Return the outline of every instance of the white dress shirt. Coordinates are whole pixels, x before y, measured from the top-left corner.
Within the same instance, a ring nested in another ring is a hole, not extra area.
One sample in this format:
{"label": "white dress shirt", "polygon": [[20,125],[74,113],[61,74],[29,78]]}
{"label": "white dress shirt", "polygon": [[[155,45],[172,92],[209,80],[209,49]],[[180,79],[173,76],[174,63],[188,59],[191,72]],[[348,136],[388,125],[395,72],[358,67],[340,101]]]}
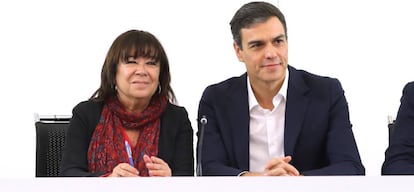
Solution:
{"label": "white dress shirt", "polygon": [[284,136],[285,114],[287,90],[289,75],[289,71],[286,69],[286,77],[279,92],[273,99],[274,108],[270,110],[262,108],[258,103],[250,84],[249,78],[247,78],[247,84],[249,104],[250,119],[249,136],[249,145],[250,155],[249,164],[251,172],[263,172],[266,165],[270,159],[277,157],[284,157]]}

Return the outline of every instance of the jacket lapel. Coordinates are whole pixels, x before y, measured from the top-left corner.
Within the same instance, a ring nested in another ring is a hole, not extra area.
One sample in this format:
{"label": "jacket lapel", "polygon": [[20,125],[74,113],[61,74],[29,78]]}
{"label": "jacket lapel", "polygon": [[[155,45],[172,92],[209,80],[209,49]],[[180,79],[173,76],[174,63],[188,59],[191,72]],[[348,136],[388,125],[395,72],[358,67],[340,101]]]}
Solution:
{"label": "jacket lapel", "polygon": [[[237,79],[233,85],[229,87],[227,96],[229,101],[228,110],[230,110],[229,121],[230,122],[229,127],[231,127],[232,144],[236,162],[240,169],[249,170],[249,141],[249,129],[250,119],[249,114],[247,86],[247,75],[246,73]],[[293,155],[294,147],[302,127],[303,122],[308,105],[310,99],[306,96],[309,89],[305,81],[296,69],[290,66],[288,67],[289,73],[289,77],[287,99],[285,119],[285,134],[284,138],[285,152],[286,155]]]}
{"label": "jacket lapel", "polygon": [[249,121],[250,119],[249,114],[247,86],[247,74],[245,73],[237,79],[233,85],[229,87],[228,94],[227,96],[231,98],[227,101],[230,101],[228,110],[230,110],[229,120],[229,126],[232,130],[231,131],[232,141],[233,141],[232,145],[234,153],[235,160],[240,169],[249,170]]}
{"label": "jacket lapel", "polygon": [[294,149],[296,142],[301,130],[307,108],[308,107],[309,99],[306,94],[309,89],[305,81],[296,69],[290,66],[288,67],[289,73],[289,78],[287,96],[285,119],[284,146],[285,144],[285,155],[293,155]]}

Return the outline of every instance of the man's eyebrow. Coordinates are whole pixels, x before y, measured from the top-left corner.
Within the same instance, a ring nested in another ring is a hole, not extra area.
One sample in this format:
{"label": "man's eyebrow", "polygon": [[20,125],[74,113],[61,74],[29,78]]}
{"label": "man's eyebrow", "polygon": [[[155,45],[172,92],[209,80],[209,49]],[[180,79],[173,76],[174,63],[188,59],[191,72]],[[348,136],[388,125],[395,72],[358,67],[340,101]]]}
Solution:
{"label": "man's eyebrow", "polygon": [[262,40],[253,40],[247,43],[248,45],[259,44],[263,42]]}
{"label": "man's eyebrow", "polygon": [[[262,40],[253,40],[247,43],[248,45],[259,44],[263,42]],[[283,38],[286,38],[286,35],[285,34],[281,34],[272,39],[275,40]]]}
{"label": "man's eyebrow", "polygon": [[281,34],[277,36],[273,39],[277,39],[284,38],[287,36],[285,34]]}

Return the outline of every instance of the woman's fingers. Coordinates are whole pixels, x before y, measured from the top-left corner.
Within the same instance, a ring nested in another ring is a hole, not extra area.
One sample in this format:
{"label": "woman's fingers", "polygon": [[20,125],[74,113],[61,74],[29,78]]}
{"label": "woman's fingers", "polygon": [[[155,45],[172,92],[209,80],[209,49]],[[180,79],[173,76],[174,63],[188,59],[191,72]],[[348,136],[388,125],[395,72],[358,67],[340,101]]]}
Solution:
{"label": "woman's fingers", "polygon": [[144,161],[146,162],[146,166],[148,169],[150,177],[151,176],[171,176],[171,170],[166,162],[159,158],[154,156],[150,157],[146,155],[144,155]]}
{"label": "woman's fingers", "polygon": [[112,174],[108,175],[111,177],[135,177],[139,176],[139,172],[138,170],[127,163],[120,163],[113,169]]}

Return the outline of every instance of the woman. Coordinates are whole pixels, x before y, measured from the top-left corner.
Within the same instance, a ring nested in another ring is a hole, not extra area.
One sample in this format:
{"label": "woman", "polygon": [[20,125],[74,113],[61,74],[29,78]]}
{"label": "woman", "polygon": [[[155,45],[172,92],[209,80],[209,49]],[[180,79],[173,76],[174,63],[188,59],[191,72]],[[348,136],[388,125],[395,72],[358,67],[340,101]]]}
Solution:
{"label": "woman", "polygon": [[174,105],[175,97],[170,84],[171,80],[167,56],[162,46],[155,36],[145,31],[130,30],[117,37],[108,51],[101,73],[101,85],[88,101],[80,102],[73,110],[73,115],[67,132],[65,146],[63,153],[61,176],[100,176],[117,177],[193,175],[194,170],[193,153],[193,131],[185,108]]}

